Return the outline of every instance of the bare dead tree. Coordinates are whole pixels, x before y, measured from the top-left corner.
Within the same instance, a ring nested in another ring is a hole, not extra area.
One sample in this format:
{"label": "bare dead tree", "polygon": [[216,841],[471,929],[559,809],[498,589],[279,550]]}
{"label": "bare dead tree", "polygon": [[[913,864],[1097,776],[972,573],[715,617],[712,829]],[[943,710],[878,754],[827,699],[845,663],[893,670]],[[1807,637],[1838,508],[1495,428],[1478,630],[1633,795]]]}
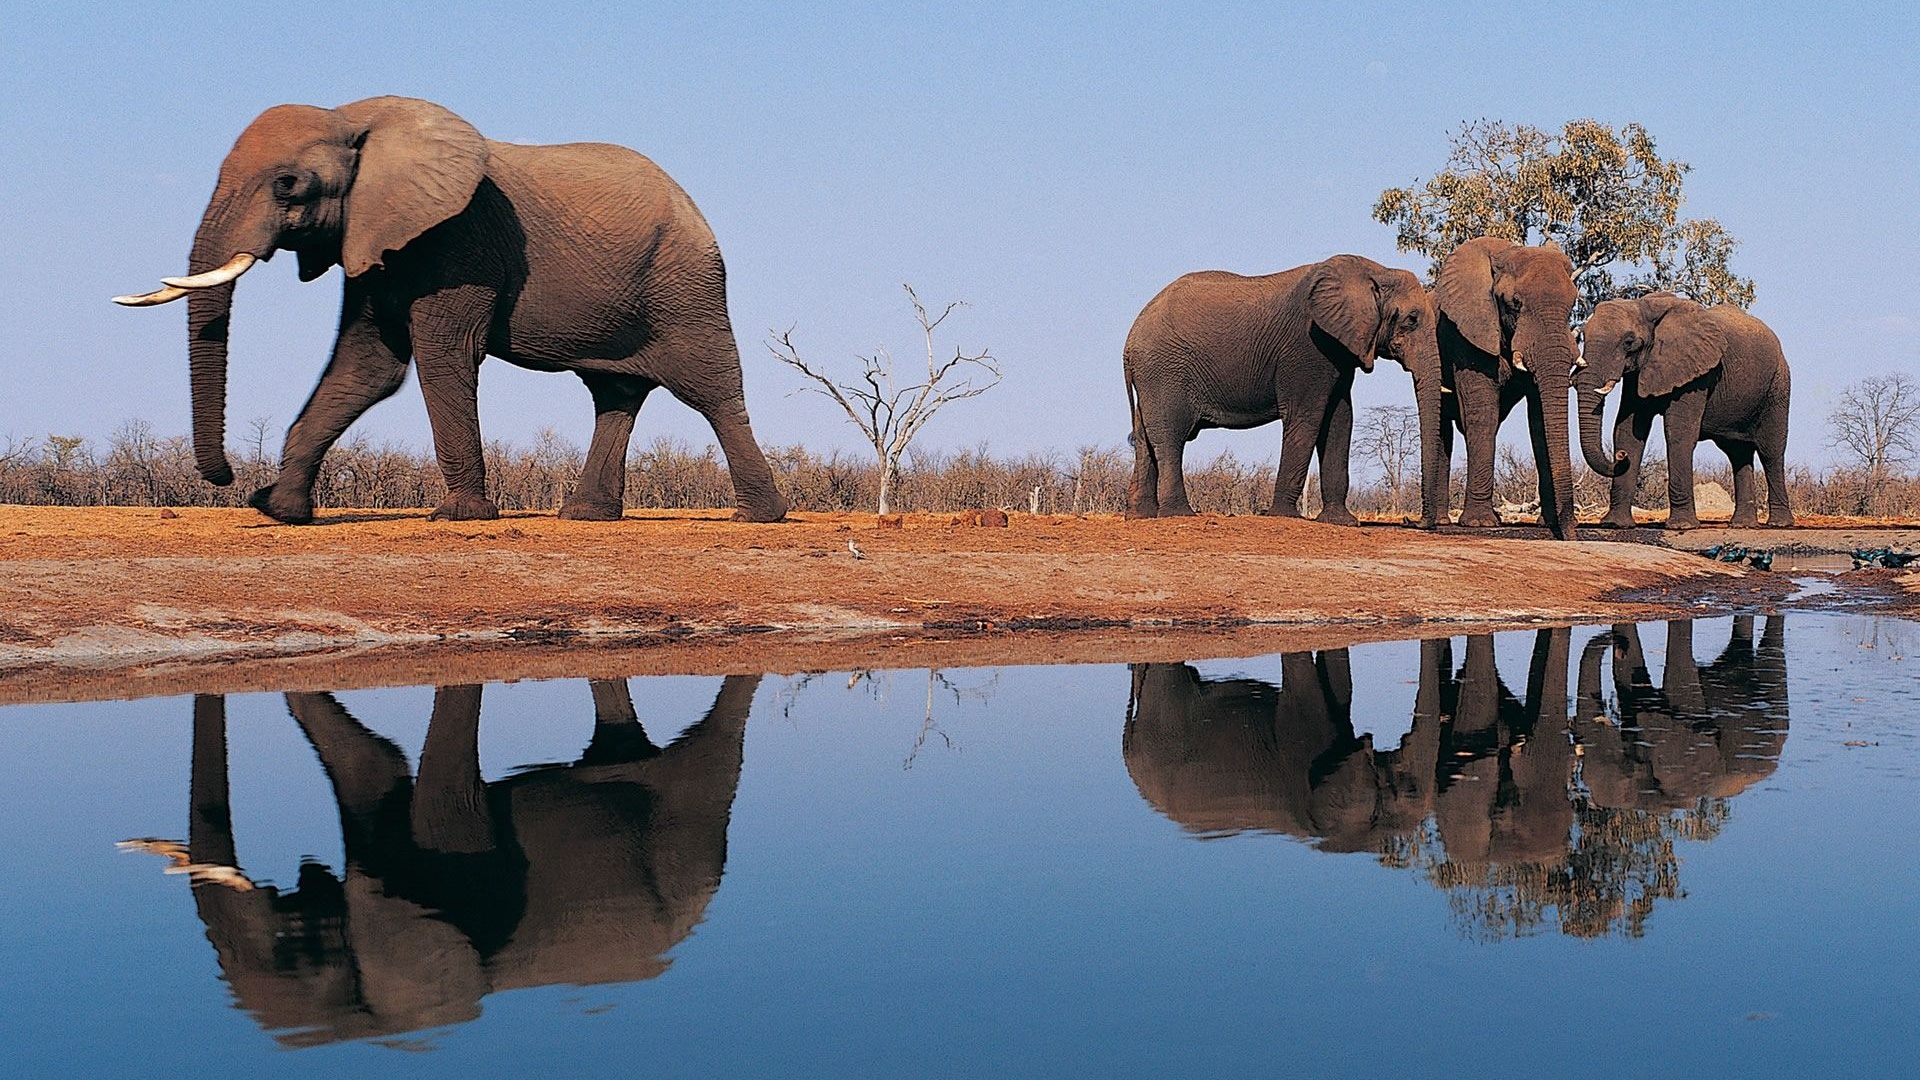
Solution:
{"label": "bare dead tree", "polygon": [[1370,406],[1363,414],[1355,432],[1355,443],[1381,467],[1383,484],[1387,489],[1392,514],[1400,514],[1404,475],[1409,461],[1419,461],[1419,428],[1417,412],[1414,407],[1405,405]]}
{"label": "bare dead tree", "polygon": [[956,348],[951,358],[940,360],[934,333],[962,303],[948,303],[937,316],[932,316],[910,285],[904,285],[922,332],[927,367],[926,380],[902,386],[896,378],[894,358],[883,345],[871,356],[860,356],[863,368],[858,382],[840,383],[806,364],[792,340],[793,329],[772,336],[769,348],[774,356],[816,384],[801,388],[836,401],[874,450],[881,470],[877,512],[884,514],[892,511],[892,493],[900,472],[900,463],[914,438],[939,409],[953,402],[978,396],[1001,381],[1002,374],[995,358],[985,349],[970,355]]}
{"label": "bare dead tree", "polygon": [[1867,377],[1846,387],[1829,415],[1830,443],[1852,458],[1864,472],[1864,488],[1858,513],[1875,514],[1881,492],[1892,470],[1913,461],[1920,453],[1920,384],[1902,372]]}

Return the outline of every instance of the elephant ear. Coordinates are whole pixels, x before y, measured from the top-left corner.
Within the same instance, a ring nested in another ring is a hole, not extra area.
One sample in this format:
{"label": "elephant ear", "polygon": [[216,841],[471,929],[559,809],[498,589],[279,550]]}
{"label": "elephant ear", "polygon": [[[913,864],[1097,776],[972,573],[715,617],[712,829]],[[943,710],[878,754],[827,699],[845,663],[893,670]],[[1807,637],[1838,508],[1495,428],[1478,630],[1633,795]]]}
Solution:
{"label": "elephant ear", "polygon": [[1638,391],[1642,396],[1653,397],[1665,395],[1706,374],[1719,364],[1726,344],[1724,332],[1707,308],[1688,300],[1676,299],[1656,319],[1650,353],[1640,366]]}
{"label": "elephant ear", "polygon": [[1435,299],[1440,312],[1451,321],[1467,341],[1482,352],[1497,356],[1501,351],[1502,338],[1500,315],[1493,289],[1495,257],[1515,245],[1499,238],[1484,237],[1466,242],[1447,255],[1442,264],[1435,290]]}
{"label": "elephant ear", "polygon": [[346,199],[346,224],[342,247],[342,264],[348,276],[357,276],[381,265],[387,253],[401,249],[428,230],[467,207],[485,174],[488,157],[485,139],[471,125],[443,107],[417,99],[387,96],[368,99],[341,106],[338,111],[364,128],[356,176]]}
{"label": "elephant ear", "polygon": [[1337,340],[1365,366],[1374,359],[1381,318],[1379,288],[1373,273],[1375,265],[1358,256],[1340,255],[1323,261],[1314,272],[1309,283],[1308,308],[1313,322]]}

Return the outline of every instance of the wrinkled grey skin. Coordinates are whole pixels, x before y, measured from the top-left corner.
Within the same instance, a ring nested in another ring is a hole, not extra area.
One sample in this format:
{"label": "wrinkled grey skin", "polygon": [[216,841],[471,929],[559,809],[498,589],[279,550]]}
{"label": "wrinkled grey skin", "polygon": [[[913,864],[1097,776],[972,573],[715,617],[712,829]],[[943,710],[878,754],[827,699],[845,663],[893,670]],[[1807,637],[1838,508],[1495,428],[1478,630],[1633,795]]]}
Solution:
{"label": "wrinkled grey skin", "polygon": [[[1517,403],[1526,402],[1540,493],[1542,523],[1560,539],[1575,539],[1574,494],[1567,415],[1571,370],[1580,357],[1569,325],[1576,292],[1568,258],[1554,245],[1527,247],[1496,238],[1479,238],[1460,245],[1442,261],[1435,290],[1439,347],[1458,425],[1466,440],[1467,474],[1462,526],[1499,526],[1493,503],[1493,480],[1498,428]],[[1442,468],[1450,463],[1450,441]]]}
{"label": "wrinkled grey skin", "polygon": [[[1636,626],[1623,623],[1589,642],[1580,657],[1575,735],[1584,750],[1584,780],[1596,806],[1657,811],[1690,809],[1702,798],[1734,796],[1775,772],[1788,732],[1788,688],[1784,646],[1784,615],[1768,615],[1759,642],[1754,641],[1754,616],[1735,616],[1727,647],[1705,667],[1694,662],[1692,621],[1668,622],[1662,686],[1653,686]],[[1611,677],[1618,705],[1618,723],[1605,722],[1601,667],[1603,659],[1611,659]]]}
{"label": "wrinkled grey skin", "polygon": [[[1757,450],[1768,482],[1768,525],[1781,528],[1794,522],[1784,473],[1791,385],[1790,373],[1778,339],[1764,323],[1733,305],[1706,307],[1664,291],[1633,300],[1609,300],[1598,305],[1582,329],[1585,366],[1575,377],[1581,446],[1589,467],[1611,479],[1610,506],[1602,525],[1632,528],[1632,499],[1639,487],[1641,463],[1654,419],[1663,418],[1668,455],[1669,529],[1690,529],[1698,526],[1694,500],[1694,451],[1701,438],[1710,439],[1726,453],[1734,471],[1734,526],[1758,525],[1753,466]],[[1618,384],[1621,400],[1614,426],[1614,449],[1610,454],[1601,437],[1607,393]]]}
{"label": "wrinkled grey skin", "polygon": [[[662,386],[708,419],[727,457],[740,519],[778,521],[787,509],[749,426],[738,354],[726,307],[724,266],[711,230],[686,193],[647,157],[604,143],[537,146],[493,142],[445,108],[415,98],[378,97],[330,109],[277,105],[248,125],[225,160],[191,248],[190,271],[200,275],[243,253],[266,259],[281,249],[297,253],[301,280],[313,280],[337,262],[346,271],[342,314],[332,357],[287,436],[277,481],[253,494],[252,505],[283,523],[311,521],[313,483],[325,452],[359,415],[400,388],[411,361],[416,367],[448,493],[435,518],[482,519],[498,516],[487,496],[476,400],[479,365],[488,354],[533,370],[575,372],[591,392],[597,419],[579,485],[565,500],[562,517],[610,521],[622,513],[627,445],[636,413],[651,390]],[[223,448],[229,315],[234,284],[191,291],[188,318],[194,447],[200,473],[223,486],[234,478]]]}
{"label": "wrinkled grey skin", "polygon": [[540,766],[488,784],[481,779],[477,750],[480,686],[439,687],[416,778],[398,746],[362,726],[328,693],[288,693],[287,706],[317,753],[338,801],[347,864],[340,878],[315,862],[303,863],[295,889],[241,888],[228,795],[224,697],[195,699],[189,857],[199,867],[227,868],[226,883],[197,872],[192,894],[236,1003],[287,1046],[307,1046],[403,1033],[473,1019],[488,993],[520,987],[633,981],[655,978],[671,964],[664,954],[697,926],[721,879],[747,717],[758,677],[728,677],[706,717],[666,748],[654,746],[637,720],[624,679],[592,682],[596,724],[590,744],[574,764]]}
{"label": "wrinkled grey skin", "polygon": [[1270,515],[1297,517],[1311,459],[1319,454],[1323,522],[1355,524],[1347,505],[1352,417],[1351,385],[1356,371],[1371,371],[1376,356],[1400,362],[1413,377],[1420,424],[1423,486],[1422,524],[1431,527],[1446,510],[1444,466],[1441,456],[1441,381],[1432,299],[1411,273],[1348,254],[1317,263],[1257,278],[1217,271],[1188,274],[1171,283],[1147,304],[1129,331],[1124,356],[1135,460],[1126,516],[1136,518],[1192,514],[1182,471],[1185,444],[1206,428],[1242,429],[1282,421],[1282,447]]}

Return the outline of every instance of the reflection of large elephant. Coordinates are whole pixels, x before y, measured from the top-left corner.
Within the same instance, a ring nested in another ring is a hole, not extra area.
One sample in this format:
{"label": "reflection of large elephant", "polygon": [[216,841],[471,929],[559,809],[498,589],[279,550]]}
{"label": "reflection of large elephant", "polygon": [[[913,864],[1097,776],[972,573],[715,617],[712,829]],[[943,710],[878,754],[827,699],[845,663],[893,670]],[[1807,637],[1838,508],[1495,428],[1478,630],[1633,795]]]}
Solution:
{"label": "reflection of large elephant", "polygon": [[[1735,617],[1727,648],[1705,668],[1694,663],[1691,621],[1668,622],[1663,687],[1653,687],[1635,625],[1622,624],[1588,642],[1580,659],[1578,718],[1574,730],[1583,754],[1583,779],[1595,805],[1656,811],[1693,808],[1701,799],[1734,796],[1774,772],[1787,734],[1788,712],[1783,615],[1769,615],[1756,647],[1752,615]],[[1611,653],[1618,724],[1607,716],[1602,696],[1600,660]]]}
{"label": "reflection of large elephant", "polygon": [[378,97],[333,108],[276,105],[247,126],[226,158],[190,251],[190,274],[151,294],[115,298],[133,306],[187,298],[195,456],[203,477],[222,486],[233,479],[223,446],[228,325],[234,278],[281,248],[297,253],[301,280],[313,280],[338,262],[347,274],[339,335],[317,387],[288,432],[278,479],[253,495],[253,505],[282,522],[308,522],[314,478],[326,451],[355,419],[401,386],[410,360],[416,361],[438,458],[450,492],[435,516],[459,519],[497,516],[486,490],[476,403],[478,368],[488,354],[534,370],[576,372],[591,392],[597,420],[579,485],[567,498],[562,517],[611,520],[622,513],[626,448],[636,413],[651,390],[663,386],[709,420],[732,470],[740,518],[777,521],[786,508],[749,426],[740,362],[726,307],[724,266],[711,229],[684,191],[652,162],[631,150],[602,144],[531,146],[490,141],[449,110],[415,98]]}
{"label": "reflection of large elephant", "polygon": [[492,783],[482,781],[477,752],[480,687],[439,688],[416,779],[396,745],[364,728],[327,693],[288,693],[287,704],[320,758],[339,803],[347,863],[341,879],[312,861],[302,865],[296,888],[253,887],[238,869],[228,804],[224,698],[195,699],[189,859],[195,872],[194,899],[237,1003],[291,1046],[400,1033],[472,1019],[486,993],[520,987],[644,980],[666,970],[665,953],[697,925],[722,876],[731,807],[740,771],[743,734],[757,677],[729,677],[705,718],[663,750],[651,742],[637,720],[624,681],[593,683],[597,725],[590,743],[576,763],[535,768]]}
{"label": "reflection of large elephant", "polygon": [[1490,237],[1465,242],[1443,259],[1434,293],[1440,316],[1438,343],[1466,446],[1467,470],[1462,526],[1498,525],[1492,501],[1497,428],[1517,403],[1527,400],[1543,523],[1560,539],[1574,539],[1575,519],[1567,408],[1572,370],[1579,357],[1569,323],[1576,293],[1568,257],[1555,245],[1529,247]]}
{"label": "reflection of large elephant", "polygon": [[1395,359],[1413,376],[1421,436],[1424,524],[1430,526],[1447,511],[1440,455],[1441,378],[1432,300],[1414,275],[1350,254],[1258,278],[1217,271],[1185,274],[1152,298],[1132,325],[1124,350],[1124,370],[1131,408],[1135,467],[1129,491],[1129,518],[1191,514],[1183,473],[1184,445],[1206,428],[1242,429],[1281,420],[1283,442],[1270,514],[1297,517],[1312,455],[1319,454],[1323,522],[1355,523],[1346,505],[1352,425],[1352,382],[1357,370],[1371,371],[1376,357]]}
{"label": "reflection of large elephant", "polygon": [[[1632,499],[1639,486],[1641,463],[1654,418],[1663,417],[1668,454],[1669,529],[1697,527],[1693,493],[1693,458],[1700,438],[1711,439],[1727,454],[1734,474],[1734,526],[1757,524],[1753,463],[1757,449],[1767,478],[1769,526],[1787,526],[1793,522],[1785,475],[1791,377],[1778,339],[1765,324],[1733,305],[1706,307],[1668,292],[1600,303],[1583,326],[1585,368],[1576,376],[1581,444],[1589,467],[1612,479],[1607,526],[1633,527]],[[1600,436],[1606,395],[1618,383],[1623,391],[1614,429],[1615,452],[1610,456]]]}

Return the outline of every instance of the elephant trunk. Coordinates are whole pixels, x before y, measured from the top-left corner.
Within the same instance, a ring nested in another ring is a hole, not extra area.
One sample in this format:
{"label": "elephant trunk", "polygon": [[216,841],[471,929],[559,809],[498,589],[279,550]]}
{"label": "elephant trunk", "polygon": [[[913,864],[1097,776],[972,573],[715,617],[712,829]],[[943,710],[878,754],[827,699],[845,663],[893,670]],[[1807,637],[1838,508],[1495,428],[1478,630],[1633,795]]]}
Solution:
{"label": "elephant trunk", "polygon": [[[204,480],[219,486],[230,485],[235,477],[224,447],[229,324],[234,285],[230,282],[195,289],[187,295],[191,405],[194,453],[197,467]],[[189,274],[202,275],[231,265],[235,254],[271,255],[271,235],[259,240],[245,234],[263,230],[247,228],[246,200],[236,200],[224,191],[216,191],[196,234],[189,261]]]}
{"label": "elephant trunk", "polygon": [[1554,510],[1554,535],[1561,540],[1576,539],[1573,478],[1568,427],[1568,391],[1571,385],[1565,376],[1557,375],[1542,380],[1540,387],[1544,438],[1550,464],[1548,469],[1552,491],[1541,491],[1543,516],[1550,500]]}
{"label": "elephant trunk", "polygon": [[1611,452],[1607,449],[1602,432],[1606,399],[1595,387],[1579,386],[1577,390],[1580,435],[1583,454],[1589,467],[1599,475],[1610,477],[1619,475],[1625,470],[1626,460],[1624,452]]}
{"label": "elephant trunk", "polygon": [[1448,520],[1448,492],[1443,478],[1444,470],[1443,427],[1441,377],[1436,363],[1431,374],[1415,377],[1415,395],[1419,428],[1422,502],[1420,523],[1423,528],[1431,528]]}

